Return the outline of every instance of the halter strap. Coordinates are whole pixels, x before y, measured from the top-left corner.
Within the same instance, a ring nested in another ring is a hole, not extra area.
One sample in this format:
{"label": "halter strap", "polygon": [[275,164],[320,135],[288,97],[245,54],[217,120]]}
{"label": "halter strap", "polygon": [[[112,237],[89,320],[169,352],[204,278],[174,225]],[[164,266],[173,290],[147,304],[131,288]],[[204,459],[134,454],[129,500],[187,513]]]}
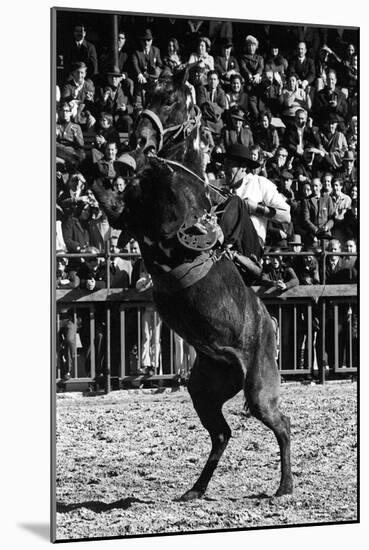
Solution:
{"label": "halter strap", "polygon": [[159,139],[158,150],[159,152],[163,148],[164,140],[164,136],[170,133],[175,133],[173,139],[177,138],[182,131],[187,132],[191,127],[191,129],[195,127],[200,126],[201,120],[201,110],[197,105],[193,105],[195,112],[195,116],[193,117],[188,116],[186,120],[183,123],[164,128],[161,121],[159,117],[155,112],[148,108],[143,110],[139,115],[137,123],[141,117],[145,116],[154,123],[154,124],[158,130],[159,135]]}

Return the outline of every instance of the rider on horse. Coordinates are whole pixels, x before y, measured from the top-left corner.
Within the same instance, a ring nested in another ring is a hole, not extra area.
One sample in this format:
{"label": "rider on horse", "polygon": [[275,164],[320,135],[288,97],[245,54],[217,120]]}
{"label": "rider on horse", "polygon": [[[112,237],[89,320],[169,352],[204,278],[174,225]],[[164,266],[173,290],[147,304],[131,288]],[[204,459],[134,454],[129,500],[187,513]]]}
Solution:
{"label": "rider on horse", "polygon": [[290,208],[285,199],[278,191],[276,186],[268,179],[253,173],[254,168],[259,167],[259,163],[252,159],[249,149],[242,144],[231,144],[224,153],[218,153],[215,158],[224,163],[227,188],[232,194],[222,206],[224,210],[219,222],[224,234],[224,244],[230,246],[232,259],[241,267],[241,271],[245,270],[244,277],[246,283],[250,284],[261,275],[261,270],[259,262],[262,255],[266,236],[268,218],[283,222],[290,222]]}

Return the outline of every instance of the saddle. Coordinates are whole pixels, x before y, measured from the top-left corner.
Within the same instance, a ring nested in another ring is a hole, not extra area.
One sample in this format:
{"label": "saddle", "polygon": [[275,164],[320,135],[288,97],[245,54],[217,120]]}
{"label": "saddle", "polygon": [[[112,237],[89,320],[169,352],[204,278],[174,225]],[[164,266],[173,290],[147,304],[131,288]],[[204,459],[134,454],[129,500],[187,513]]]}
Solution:
{"label": "saddle", "polygon": [[212,212],[206,212],[202,217],[195,216],[191,216],[185,221],[177,232],[177,237],[181,245],[191,250],[199,252],[207,251],[211,249],[216,245],[217,241],[223,242],[223,233],[218,223],[216,215]]}

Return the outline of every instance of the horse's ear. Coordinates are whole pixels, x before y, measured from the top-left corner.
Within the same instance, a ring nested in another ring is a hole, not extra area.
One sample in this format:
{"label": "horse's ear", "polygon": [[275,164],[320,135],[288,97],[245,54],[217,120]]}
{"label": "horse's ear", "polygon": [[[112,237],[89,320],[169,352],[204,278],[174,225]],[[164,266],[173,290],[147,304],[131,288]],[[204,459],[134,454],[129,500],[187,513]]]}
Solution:
{"label": "horse's ear", "polygon": [[173,72],[173,83],[176,88],[183,88],[183,87],[188,79],[189,73],[188,66]]}

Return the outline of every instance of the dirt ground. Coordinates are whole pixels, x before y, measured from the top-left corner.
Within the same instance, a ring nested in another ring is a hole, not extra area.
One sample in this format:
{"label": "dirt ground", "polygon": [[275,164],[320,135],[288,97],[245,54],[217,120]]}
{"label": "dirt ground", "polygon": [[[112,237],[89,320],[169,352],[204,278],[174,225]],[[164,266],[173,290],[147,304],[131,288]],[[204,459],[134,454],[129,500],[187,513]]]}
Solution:
{"label": "dirt ground", "polygon": [[187,503],[177,502],[176,498],[190,488],[201,470],[210,449],[209,438],[198,419],[186,389],[176,390],[134,390],[113,392],[105,396],[86,397],[79,393],[57,394],[57,461],[56,468],[57,540],[211,530],[350,521],[357,520],[357,476],[356,383],[341,381],[318,385],[305,385],[295,382],[282,385],[282,410],[292,418],[292,461],[295,489],[293,496],[273,498],[279,482],[279,451],[274,435],[258,421],[242,414],[242,393],[225,405],[224,412],[233,432],[233,436],[203,499]]}

